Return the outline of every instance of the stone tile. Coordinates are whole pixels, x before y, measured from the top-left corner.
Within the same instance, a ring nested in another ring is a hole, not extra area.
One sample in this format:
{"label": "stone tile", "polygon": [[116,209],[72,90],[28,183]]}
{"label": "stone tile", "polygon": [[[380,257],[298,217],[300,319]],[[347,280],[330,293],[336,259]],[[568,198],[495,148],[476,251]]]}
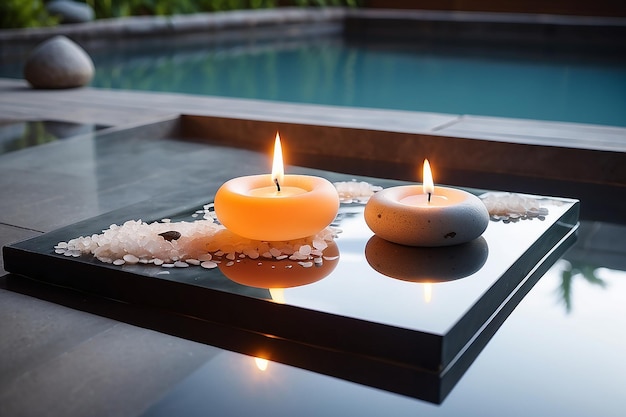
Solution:
{"label": "stone tile", "polygon": [[572,123],[554,122],[488,117],[464,116],[459,121],[439,130],[438,133],[450,136],[456,136],[537,145],[558,146],[574,148],[602,150],[620,152],[626,152],[626,128]]}
{"label": "stone tile", "polygon": [[30,365],[30,371],[7,383],[0,392],[0,414],[5,415],[43,416],[47,415],[80,416],[105,416],[138,415],[162,396],[171,387],[187,376],[220,350],[212,347],[120,323],[93,334],[90,338],[67,349],[64,353],[36,366]]}
{"label": "stone tile", "polygon": [[[0,399],[14,387],[15,381],[26,377],[35,369],[60,356],[66,355],[68,351],[88,339],[114,325],[114,321],[90,314],[81,312],[52,303],[9,291],[0,289],[0,315],[2,322],[0,329],[0,357],[5,359],[0,360]],[[0,411],[1,415],[14,415],[11,413],[5,414]]]}
{"label": "stone tile", "polygon": [[[67,208],[73,208],[72,219],[81,213],[90,217],[97,213],[97,190],[92,178],[57,174],[52,176],[43,172],[35,172],[28,170],[5,169],[3,166],[0,170],[0,187],[4,195],[11,197],[0,199],[0,222],[28,229],[47,231],[57,227],[63,223],[62,219],[67,217]],[[16,182],[15,177],[20,177]]]}

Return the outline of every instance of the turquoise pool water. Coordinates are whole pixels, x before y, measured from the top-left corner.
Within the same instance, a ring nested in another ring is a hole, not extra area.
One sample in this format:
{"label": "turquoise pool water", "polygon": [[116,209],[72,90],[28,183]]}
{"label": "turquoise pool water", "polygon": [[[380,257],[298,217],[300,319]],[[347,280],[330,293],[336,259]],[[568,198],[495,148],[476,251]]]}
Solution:
{"label": "turquoise pool water", "polygon": [[92,86],[107,88],[160,91],[305,103],[534,119],[626,126],[626,58],[598,54],[512,47],[508,49],[454,47],[449,45],[387,45],[355,44],[334,38],[313,41],[286,43],[255,43],[244,45],[217,47],[199,43],[169,47],[162,45],[151,48],[116,50],[93,56],[98,71]]}

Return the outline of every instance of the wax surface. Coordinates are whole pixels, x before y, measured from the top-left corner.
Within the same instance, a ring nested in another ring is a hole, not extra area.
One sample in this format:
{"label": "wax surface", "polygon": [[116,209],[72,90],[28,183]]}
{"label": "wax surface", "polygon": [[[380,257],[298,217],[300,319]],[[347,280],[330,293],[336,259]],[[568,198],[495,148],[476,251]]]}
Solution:
{"label": "wax surface", "polygon": [[391,242],[412,246],[434,247],[455,245],[468,242],[480,236],[487,227],[489,220],[489,215],[485,206],[479,198],[462,190],[445,187],[436,187],[429,204],[427,200],[428,196],[424,194],[421,185],[394,187],[380,191],[370,198],[364,213],[366,222],[372,231],[380,237]]}
{"label": "wax surface", "polygon": [[232,179],[224,184],[218,191],[215,198],[215,210],[217,218],[223,225],[234,233],[244,237],[256,240],[273,241],[291,240],[313,235],[327,227],[334,219],[339,209],[339,196],[333,184],[323,178],[303,175],[285,175],[281,188],[286,193],[278,193],[272,189],[271,175],[256,175]]}

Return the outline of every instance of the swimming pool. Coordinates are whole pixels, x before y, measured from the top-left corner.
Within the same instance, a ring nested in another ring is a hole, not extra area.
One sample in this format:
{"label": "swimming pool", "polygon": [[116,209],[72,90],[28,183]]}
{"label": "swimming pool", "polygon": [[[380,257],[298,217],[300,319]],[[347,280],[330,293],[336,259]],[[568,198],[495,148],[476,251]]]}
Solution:
{"label": "swimming pool", "polygon": [[[158,91],[317,104],[503,117],[626,126],[626,58],[578,52],[560,52],[547,48],[512,49],[428,43],[399,44],[371,43],[356,43],[334,36],[308,40],[265,42],[218,46],[195,41],[189,44],[161,45],[157,47],[119,48],[92,54],[97,70],[92,86],[101,88]],[[20,68],[0,66],[0,76],[20,77]]]}
{"label": "swimming pool", "polygon": [[337,38],[327,38],[315,41],[271,44],[255,44],[225,48],[176,47],[149,51],[138,55],[135,51],[94,57],[98,69],[93,85],[97,87],[135,89],[331,105],[494,116],[626,126],[626,60],[535,50],[523,52],[491,48],[483,49],[426,44],[418,45],[357,44]]}

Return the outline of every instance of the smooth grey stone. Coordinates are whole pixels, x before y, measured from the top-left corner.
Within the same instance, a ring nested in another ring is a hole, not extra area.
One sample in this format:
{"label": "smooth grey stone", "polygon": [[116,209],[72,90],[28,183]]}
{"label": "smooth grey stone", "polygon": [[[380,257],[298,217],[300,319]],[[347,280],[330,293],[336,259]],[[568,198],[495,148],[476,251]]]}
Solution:
{"label": "smooth grey stone", "polygon": [[90,82],[94,74],[94,64],[88,54],[76,43],[64,36],[57,36],[42,43],[32,51],[27,59],[24,70],[24,77],[33,87],[54,89],[59,88],[71,88],[83,86]]}
{"label": "smooth grey stone", "polygon": [[59,17],[61,23],[83,23],[91,21],[94,19],[94,11],[88,4],[67,0],[55,0],[46,4],[46,9],[48,13]]}

